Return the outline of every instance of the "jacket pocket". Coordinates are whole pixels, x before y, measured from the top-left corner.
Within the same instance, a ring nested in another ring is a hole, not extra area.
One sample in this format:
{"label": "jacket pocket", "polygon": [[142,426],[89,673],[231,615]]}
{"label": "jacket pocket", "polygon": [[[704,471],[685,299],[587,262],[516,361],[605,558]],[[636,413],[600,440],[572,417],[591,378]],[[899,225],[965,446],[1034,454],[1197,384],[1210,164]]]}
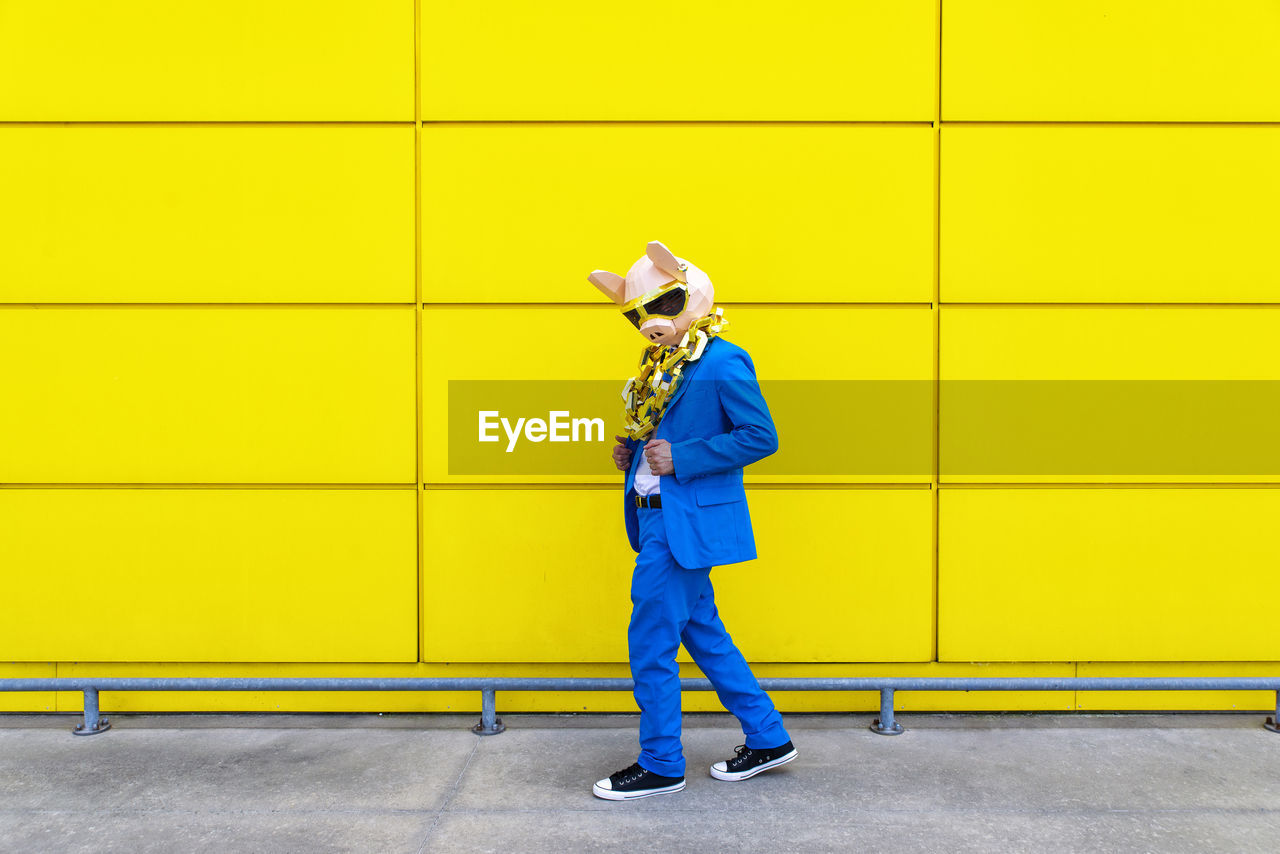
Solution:
{"label": "jacket pocket", "polygon": [[743,500],[745,496],[741,486],[735,484],[714,486],[713,485],[695,486],[695,497],[697,505],[703,506],[730,503]]}

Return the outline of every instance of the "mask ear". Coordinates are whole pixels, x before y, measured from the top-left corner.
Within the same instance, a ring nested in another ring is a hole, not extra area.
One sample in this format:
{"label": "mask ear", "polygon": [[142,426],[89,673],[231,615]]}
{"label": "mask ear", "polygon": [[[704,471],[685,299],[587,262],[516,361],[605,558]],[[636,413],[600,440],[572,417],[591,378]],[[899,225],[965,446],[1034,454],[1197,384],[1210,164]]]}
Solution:
{"label": "mask ear", "polygon": [[624,297],[625,278],[614,273],[597,269],[590,274],[587,279],[616,304],[621,304],[625,302]]}
{"label": "mask ear", "polygon": [[681,264],[665,245],[657,241],[650,241],[647,246],[646,254],[650,261],[660,270],[681,282],[687,282],[686,275],[681,268]]}

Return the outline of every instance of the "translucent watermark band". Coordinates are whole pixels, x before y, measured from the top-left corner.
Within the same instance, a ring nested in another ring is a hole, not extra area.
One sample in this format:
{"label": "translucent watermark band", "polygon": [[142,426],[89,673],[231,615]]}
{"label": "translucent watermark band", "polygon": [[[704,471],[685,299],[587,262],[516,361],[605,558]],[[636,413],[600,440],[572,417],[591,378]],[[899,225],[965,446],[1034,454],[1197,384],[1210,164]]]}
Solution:
{"label": "translucent watermark band", "polygon": [[[1280,478],[1280,381],[1254,380],[848,380],[766,380],[759,384],[779,437],[779,452],[752,465],[756,475],[909,477],[927,476],[933,472],[936,415],[939,473],[945,477],[1153,477]],[[621,381],[450,381],[447,410],[449,475],[545,475],[571,477],[616,472],[608,453],[622,425]],[[719,407],[721,400],[753,392],[695,379],[673,406]]]}

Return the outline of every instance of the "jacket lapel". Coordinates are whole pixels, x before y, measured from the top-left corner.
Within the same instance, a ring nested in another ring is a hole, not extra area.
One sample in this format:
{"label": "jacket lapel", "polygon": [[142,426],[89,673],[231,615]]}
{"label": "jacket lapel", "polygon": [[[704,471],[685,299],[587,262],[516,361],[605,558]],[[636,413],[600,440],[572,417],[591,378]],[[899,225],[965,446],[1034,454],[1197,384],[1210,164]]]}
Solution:
{"label": "jacket lapel", "polygon": [[689,382],[707,357],[707,352],[712,342],[708,342],[707,347],[698,361],[687,364],[673,396],[667,405],[663,414],[664,420],[673,409],[689,386]]}

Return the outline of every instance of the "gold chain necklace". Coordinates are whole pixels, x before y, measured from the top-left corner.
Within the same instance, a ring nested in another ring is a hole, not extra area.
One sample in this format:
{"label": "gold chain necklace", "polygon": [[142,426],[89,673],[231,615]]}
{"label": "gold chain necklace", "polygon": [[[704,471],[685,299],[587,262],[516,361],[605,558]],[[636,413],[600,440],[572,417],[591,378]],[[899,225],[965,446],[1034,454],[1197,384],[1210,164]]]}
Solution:
{"label": "gold chain necklace", "polygon": [[638,374],[627,381],[622,392],[625,407],[623,413],[625,431],[630,438],[639,440],[645,438],[654,431],[681,378],[684,366],[701,358],[708,342],[728,329],[729,322],[723,317],[723,308],[715,307],[712,311],[694,323],[674,349],[665,345],[657,344],[646,347],[641,356]]}

